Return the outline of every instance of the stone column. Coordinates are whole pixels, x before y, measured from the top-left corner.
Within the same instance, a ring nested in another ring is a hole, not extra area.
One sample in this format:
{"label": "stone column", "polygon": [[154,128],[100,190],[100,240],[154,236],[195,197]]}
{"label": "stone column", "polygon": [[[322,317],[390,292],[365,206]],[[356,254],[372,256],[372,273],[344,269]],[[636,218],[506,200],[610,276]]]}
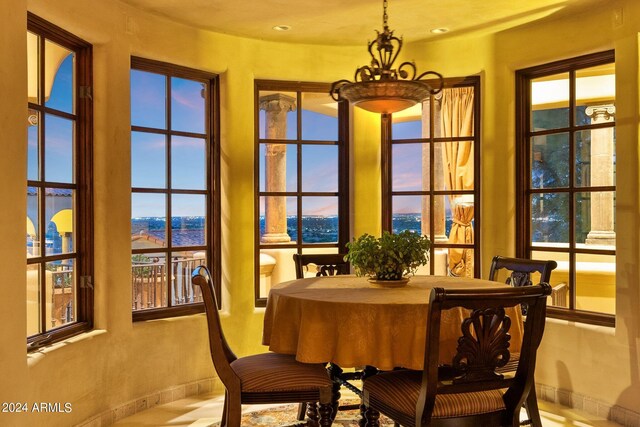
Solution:
{"label": "stone column", "polygon": [[[447,243],[448,239],[445,228],[445,201],[443,196],[430,196],[435,197],[433,202],[434,216],[434,230],[431,234],[429,213],[430,209],[430,202],[428,198],[423,198],[422,203],[422,233],[427,235],[432,239],[434,243]],[[434,145],[434,164],[430,163],[430,151],[428,145],[423,146],[422,155],[422,162],[423,174],[422,178],[423,190],[430,190],[430,176],[431,168],[433,167],[434,176],[433,189],[438,190],[443,190],[444,186],[443,182],[442,143],[438,143]],[[434,273],[437,275],[447,275],[448,257],[448,249],[439,248],[434,250]],[[431,136],[430,111],[430,101],[423,102],[422,115],[422,138],[428,138]],[[434,116],[434,123],[433,136],[438,137],[442,136],[441,112],[440,105],[441,95],[436,95],[433,114]]]}
{"label": "stone column", "polygon": [[[430,154],[428,145],[423,146],[422,159],[423,177],[422,175],[423,190],[428,190],[430,187],[430,171],[433,166],[434,170],[434,182],[433,188],[436,190],[443,190],[444,186],[443,182],[444,176],[442,158],[442,143],[436,143],[434,146],[434,164],[432,165],[430,161]],[[445,208],[444,197],[438,195],[434,200],[434,225],[433,236],[434,242],[441,243],[449,241],[445,229]],[[430,108],[429,99],[423,103],[422,116],[422,138],[430,138]],[[429,212],[429,200],[423,197],[422,204],[422,233],[428,235],[430,231]],[[434,123],[434,137],[438,137],[442,136],[441,125],[441,111],[439,107],[439,98],[435,100]]]}
{"label": "stone column", "polygon": [[[603,128],[591,130],[590,186],[614,186],[614,180],[613,149],[614,127]],[[613,192],[591,192],[591,230],[586,237],[586,245],[598,245],[615,246],[614,215],[614,209]],[[590,106],[586,108],[586,113],[591,119],[592,124],[614,122],[615,106],[609,105]]]}
{"label": "stone column", "polygon": [[[296,109],[296,99],[286,95],[277,93],[271,95],[267,95],[260,98],[259,108],[265,111],[265,139],[285,139],[287,127],[287,113]],[[265,203],[265,233],[262,237],[262,241],[266,243],[278,243],[287,242],[291,240],[287,232],[286,196],[267,196]],[[265,156],[265,183],[267,192],[286,192],[286,144],[271,143],[266,145]]]}

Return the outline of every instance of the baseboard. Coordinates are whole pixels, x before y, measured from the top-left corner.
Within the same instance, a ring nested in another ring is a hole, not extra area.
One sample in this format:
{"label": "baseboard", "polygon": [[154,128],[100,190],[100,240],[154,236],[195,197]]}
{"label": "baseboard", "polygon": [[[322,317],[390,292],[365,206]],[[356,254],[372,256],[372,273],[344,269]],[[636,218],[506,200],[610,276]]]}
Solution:
{"label": "baseboard", "polygon": [[580,410],[585,412],[617,423],[625,427],[640,427],[640,413],[631,410],[617,405],[611,405],[588,396],[583,395],[572,391],[565,390],[542,384],[536,384],[536,391],[538,399],[556,403],[571,408]]}
{"label": "baseboard", "polygon": [[107,427],[122,419],[159,405],[171,402],[191,396],[209,393],[215,390],[219,382],[218,378],[208,378],[168,388],[136,399],[122,404],[91,417],[91,418],[76,425],[76,427]]}

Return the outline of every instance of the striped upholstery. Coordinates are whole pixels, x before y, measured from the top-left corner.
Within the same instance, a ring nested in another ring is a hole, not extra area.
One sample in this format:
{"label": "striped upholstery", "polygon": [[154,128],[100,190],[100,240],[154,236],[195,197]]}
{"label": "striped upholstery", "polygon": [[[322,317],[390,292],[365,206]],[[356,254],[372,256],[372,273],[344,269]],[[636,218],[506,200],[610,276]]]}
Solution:
{"label": "striped upholstery", "polygon": [[510,354],[510,358],[506,365],[502,367],[496,369],[497,372],[502,373],[509,372],[513,372],[517,370],[518,365],[520,357],[520,353],[518,352],[513,352]]}
{"label": "striped upholstery", "polygon": [[274,353],[265,353],[239,358],[231,363],[231,367],[241,380],[242,391],[250,393],[261,392],[296,391],[317,390],[322,387],[332,387],[332,382],[323,366],[318,364],[308,364],[297,362],[293,356]]}
{"label": "striped upholstery", "polygon": [[[380,408],[385,413],[384,407],[406,415],[410,419],[414,419],[416,412],[416,407],[422,383],[422,371],[403,370],[384,373],[371,377],[364,383],[364,391],[375,407]],[[481,414],[499,411],[505,408],[501,390],[493,390],[489,391],[454,394],[437,394],[432,418],[438,418],[457,417]]]}

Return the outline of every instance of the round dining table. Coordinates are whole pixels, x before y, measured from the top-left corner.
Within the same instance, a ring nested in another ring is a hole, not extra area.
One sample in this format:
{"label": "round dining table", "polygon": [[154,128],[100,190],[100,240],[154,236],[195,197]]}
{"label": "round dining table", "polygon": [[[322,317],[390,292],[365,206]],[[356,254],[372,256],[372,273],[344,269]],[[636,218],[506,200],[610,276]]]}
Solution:
{"label": "round dining table", "polygon": [[[395,288],[382,287],[368,281],[366,277],[341,275],[337,276],[306,278],[280,283],[271,288],[264,317],[263,342],[273,352],[295,355],[298,361],[308,363],[334,363],[343,368],[370,365],[382,370],[388,370],[398,367],[421,370],[423,366],[430,291],[433,287],[477,289],[506,286],[501,283],[478,279],[442,276],[412,276],[406,286]],[[440,336],[440,362],[450,363],[456,352],[461,323],[466,314],[460,309],[443,312]],[[506,312],[513,319],[511,330],[511,351],[519,351],[523,328],[521,309],[517,308]]]}

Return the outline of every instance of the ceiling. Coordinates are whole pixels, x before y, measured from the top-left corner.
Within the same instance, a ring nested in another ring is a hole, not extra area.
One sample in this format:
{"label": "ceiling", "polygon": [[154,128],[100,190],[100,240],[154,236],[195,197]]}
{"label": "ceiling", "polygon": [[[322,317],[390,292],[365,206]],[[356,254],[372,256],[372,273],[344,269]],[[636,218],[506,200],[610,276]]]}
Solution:
{"label": "ceiling", "polygon": [[[375,38],[375,30],[382,30],[382,0],[140,0],[120,0],[125,3],[154,14],[195,27],[227,34],[264,40],[331,45],[359,45]],[[407,41],[414,41],[444,36],[431,34],[430,30],[437,28],[446,28],[450,31],[443,37],[479,32],[492,32],[516,26],[547,17],[578,13],[597,4],[606,5],[608,0],[389,0],[388,11],[390,29]],[[287,25],[292,28],[288,31],[273,31],[275,25]]]}

